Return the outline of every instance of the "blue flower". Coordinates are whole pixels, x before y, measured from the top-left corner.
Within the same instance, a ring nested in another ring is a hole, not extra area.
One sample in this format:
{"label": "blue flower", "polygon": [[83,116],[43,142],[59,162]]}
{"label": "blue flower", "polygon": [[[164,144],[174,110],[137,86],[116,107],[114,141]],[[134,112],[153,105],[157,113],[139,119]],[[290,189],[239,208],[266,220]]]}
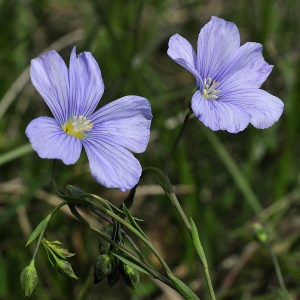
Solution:
{"label": "blue flower", "polygon": [[104,85],[99,66],[90,52],[84,52],[76,56],[75,46],[71,54],[69,70],[57,51],[51,51],[31,61],[31,81],[45,101],[55,117],[40,117],[30,122],[26,129],[26,133],[34,149],[41,158],[62,160],[66,165],[73,164],[79,159],[83,144],[88,157],[90,169],[93,176],[103,186],[111,188],[116,187],[124,191],[133,187],[139,180],[141,173],[141,166],[139,162],[130,151],[138,153],[144,152],[148,144],[152,117],[150,104],[147,99],[137,96],[125,96],[106,105],[94,112],[104,92]]}
{"label": "blue flower", "polygon": [[197,88],[191,100],[191,107],[194,113],[203,124],[213,130],[226,130],[232,133],[236,133],[246,128],[250,122],[254,127],[262,129],[270,126],[279,119],[283,111],[283,101],[261,89],[260,88],[274,67],[265,62],[262,56],[262,45],[254,42],[248,42],[241,46],[239,33],[235,24],[213,16],[210,21],[201,30],[198,38],[197,55],[189,42],[178,34],[171,37],[169,43],[168,55],[175,61],[189,71],[195,76]]}

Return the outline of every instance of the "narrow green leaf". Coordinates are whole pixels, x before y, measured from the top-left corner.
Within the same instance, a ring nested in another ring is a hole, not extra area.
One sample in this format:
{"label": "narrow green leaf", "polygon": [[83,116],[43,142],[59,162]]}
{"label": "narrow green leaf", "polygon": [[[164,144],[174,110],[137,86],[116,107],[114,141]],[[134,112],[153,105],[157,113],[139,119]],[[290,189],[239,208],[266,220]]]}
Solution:
{"label": "narrow green leaf", "polygon": [[176,290],[187,299],[190,300],[200,300],[193,291],[189,288],[179,279],[172,274],[171,274],[167,272],[168,276],[170,279],[174,284]]}
{"label": "narrow green leaf", "polygon": [[27,242],[25,247],[27,247],[33,240],[37,238],[40,234],[47,226],[52,216],[50,213],[48,216],[39,223],[35,229],[31,234]]}
{"label": "narrow green leaf", "polygon": [[0,166],[11,161],[20,157],[26,154],[31,152],[33,150],[31,144],[28,143],[28,144],[23,145],[15,149],[11,150],[6,153],[2,154],[0,157]]}
{"label": "narrow green leaf", "polygon": [[132,216],[129,211],[123,203],[123,209],[126,216],[128,220],[128,221],[132,227],[133,226],[136,230],[138,230],[147,240],[148,238],[142,230],[135,221],[133,217]]}
{"label": "narrow green leaf", "polygon": [[119,252],[117,253],[113,251],[110,251],[113,255],[126,264],[137,270],[150,276],[152,276],[151,274],[140,265],[136,262],[134,261],[129,257]]}
{"label": "narrow green leaf", "polygon": [[207,265],[207,263],[203,248],[200,240],[199,237],[198,231],[196,226],[192,218],[190,218],[191,230],[193,243],[197,252],[199,257],[200,257],[201,261],[202,264]]}

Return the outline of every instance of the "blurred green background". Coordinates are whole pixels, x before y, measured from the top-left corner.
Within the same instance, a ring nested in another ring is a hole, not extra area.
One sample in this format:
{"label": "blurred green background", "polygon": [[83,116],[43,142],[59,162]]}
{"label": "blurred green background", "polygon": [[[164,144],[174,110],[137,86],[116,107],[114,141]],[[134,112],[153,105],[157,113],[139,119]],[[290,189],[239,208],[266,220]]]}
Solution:
{"label": "blurred green background", "polygon": [[[252,226],[259,218],[259,214],[265,214],[271,245],[278,258],[288,290],[295,299],[300,299],[300,225],[299,178],[300,46],[300,0],[214,0],[210,1],[156,0],[89,0],[85,1],[57,0],[1,0],[0,6],[0,299],[23,299],[18,274],[29,264],[34,247],[24,248],[29,235],[35,227],[60,201],[55,195],[50,183],[51,161],[41,159],[31,150],[24,132],[27,125],[34,117],[51,114],[42,99],[30,82],[29,71],[30,60],[51,49],[57,50],[68,63],[72,46],[77,45],[77,53],[90,50],[100,65],[106,88],[100,106],[124,95],[142,95],[150,101],[154,115],[149,146],[145,153],[137,155],[143,167],[153,166],[162,168],[178,132],[195,83],[194,77],[167,56],[168,39],[175,33],[181,34],[195,46],[200,28],[214,15],[235,23],[239,28],[242,42],[253,41],[264,44],[264,60],[276,66],[262,88],[284,100],[285,106],[283,117],[269,129],[259,130],[250,126],[238,135],[209,131],[195,118],[191,119],[171,164],[170,179],[188,216],[192,216],[197,224],[210,267],[217,299],[281,299],[275,294],[279,284],[268,252],[253,239]],[[36,264],[40,282],[30,299],[171,299],[182,299],[163,285],[142,275],[139,287],[133,292],[121,281],[111,290],[105,280],[94,286],[91,268],[97,254],[97,237],[72,218],[67,209],[59,212],[53,219],[47,231],[47,239],[63,241],[65,247],[77,254],[70,261],[79,280],[68,279],[56,272],[47,260],[44,249],[40,249]],[[191,287],[201,299],[209,299],[201,267],[188,237],[175,211],[161,189],[149,175],[142,182],[131,211],[134,216],[145,220],[141,225],[156,247],[172,268],[177,276]],[[90,175],[85,153],[75,165],[67,166],[57,163],[57,182],[62,189],[69,183],[119,204],[126,195],[117,190],[108,190],[97,184]],[[105,223],[91,215],[86,216],[100,228]],[[160,270],[159,264],[141,244],[147,257]]]}

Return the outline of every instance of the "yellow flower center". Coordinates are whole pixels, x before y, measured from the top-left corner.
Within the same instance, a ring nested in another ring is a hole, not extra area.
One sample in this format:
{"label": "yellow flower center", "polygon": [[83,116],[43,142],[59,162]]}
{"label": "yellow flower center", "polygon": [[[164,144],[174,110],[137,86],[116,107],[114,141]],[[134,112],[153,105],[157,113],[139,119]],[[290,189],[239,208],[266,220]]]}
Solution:
{"label": "yellow flower center", "polygon": [[202,96],[206,99],[210,100],[214,100],[218,99],[218,96],[217,96],[221,91],[222,90],[218,90],[214,89],[221,83],[214,81],[216,80],[212,80],[212,78],[207,78],[209,79],[204,78],[204,86],[202,92]]}
{"label": "yellow flower center", "polygon": [[90,120],[87,120],[87,118],[82,116],[77,116],[79,117],[74,116],[68,120],[62,127],[62,128],[67,134],[77,137],[75,138],[83,139],[85,136],[86,138],[86,132],[92,129],[93,125]]}

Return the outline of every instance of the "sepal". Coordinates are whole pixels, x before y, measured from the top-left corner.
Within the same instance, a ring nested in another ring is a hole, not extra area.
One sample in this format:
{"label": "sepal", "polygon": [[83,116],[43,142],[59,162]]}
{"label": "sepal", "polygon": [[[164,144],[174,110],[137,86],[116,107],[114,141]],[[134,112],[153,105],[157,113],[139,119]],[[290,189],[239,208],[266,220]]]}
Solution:
{"label": "sepal", "polygon": [[[49,260],[54,267],[62,274],[66,276],[74,279],[78,279],[73,270],[71,264],[65,259],[67,258],[76,255],[72,253],[71,253],[66,249],[61,248],[57,245],[61,245],[62,243],[58,241],[54,241],[50,242],[44,238],[42,240],[43,245],[45,248],[47,252]],[[55,262],[53,262],[51,258],[53,258]]]}
{"label": "sepal", "polygon": [[49,241],[44,238],[43,239],[43,243],[45,247],[47,247],[52,250],[53,253],[59,257],[63,259],[65,259],[73,256],[77,254],[74,253],[71,253],[66,249],[60,247],[57,245],[61,245],[64,244],[59,241]]}
{"label": "sepal", "polygon": [[127,285],[134,290],[135,289],[136,289],[139,283],[139,272],[135,269],[129,265],[126,264],[122,262],[120,262],[120,266],[119,268],[124,280],[124,281],[126,284]]}
{"label": "sepal", "polygon": [[120,273],[119,269],[115,269],[115,271],[109,275],[108,274],[107,280],[109,287],[112,287],[119,281],[120,277]]}
{"label": "sepal", "polygon": [[106,252],[101,254],[95,259],[94,264],[93,274],[94,276],[94,284],[96,284],[106,277],[113,273],[116,269],[117,267],[117,263],[115,257],[111,254]]}
{"label": "sepal", "polygon": [[78,279],[78,278],[75,274],[70,263],[64,259],[62,259],[57,257],[55,258],[56,264],[56,269],[62,274],[66,276],[74,279]]}

